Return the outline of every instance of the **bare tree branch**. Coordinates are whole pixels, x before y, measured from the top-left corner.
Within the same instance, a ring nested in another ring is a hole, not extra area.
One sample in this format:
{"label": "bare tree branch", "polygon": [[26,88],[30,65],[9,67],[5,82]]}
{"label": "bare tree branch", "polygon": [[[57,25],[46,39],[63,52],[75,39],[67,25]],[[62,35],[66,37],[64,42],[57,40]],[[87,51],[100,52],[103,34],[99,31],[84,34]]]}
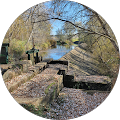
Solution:
{"label": "bare tree branch", "polygon": [[81,29],[87,32],[89,32],[89,34],[95,34],[108,38],[112,43],[116,50],[119,52],[119,49],[114,40],[108,35],[97,32],[94,31],[90,29],[87,29],[77,25],[70,21],[59,18],[50,18],[46,19],[34,22],[33,23],[41,22],[54,19],[54,20],[58,20],[66,22],[71,24],[76,27]]}

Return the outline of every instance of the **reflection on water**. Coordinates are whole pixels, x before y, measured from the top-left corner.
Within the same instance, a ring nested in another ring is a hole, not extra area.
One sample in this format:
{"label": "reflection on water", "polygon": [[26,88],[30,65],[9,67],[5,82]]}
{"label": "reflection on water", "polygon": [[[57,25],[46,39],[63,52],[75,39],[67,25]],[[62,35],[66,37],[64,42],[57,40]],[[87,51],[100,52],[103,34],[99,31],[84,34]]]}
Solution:
{"label": "reflection on water", "polygon": [[52,58],[54,59],[52,60],[58,60],[59,59],[64,55],[76,47],[74,45],[68,46],[57,45],[56,48],[52,48],[42,52],[39,52],[39,55],[44,57],[43,58],[43,59]]}

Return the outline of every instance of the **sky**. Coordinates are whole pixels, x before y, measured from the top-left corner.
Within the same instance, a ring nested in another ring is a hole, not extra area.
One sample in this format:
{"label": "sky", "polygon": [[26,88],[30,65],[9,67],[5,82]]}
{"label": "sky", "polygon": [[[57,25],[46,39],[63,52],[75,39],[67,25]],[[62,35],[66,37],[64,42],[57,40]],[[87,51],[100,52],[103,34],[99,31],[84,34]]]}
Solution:
{"label": "sky", "polygon": [[52,23],[53,30],[52,28],[51,33],[51,35],[56,35],[56,31],[59,29],[61,29],[64,24],[65,23],[58,20],[55,21],[50,23]]}
{"label": "sky", "polygon": [[[56,35],[56,31],[59,29],[61,29],[64,24],[64,22],[57,20],[51,20],[50,22],[52,25],[51,35]],[[51,1],[47,2],[44,3],[45,7],[49,8],[47,9],[51,8],[51,4],[50,6],[51,2]]]}
{"label": "sky", "polygon": [[[75,22],[77,22],[82,21],[83,18],[85,21],[86,17],[81,17],[81,13],[77,14],[76,14],[80,9],[84,9],[82,5],[76,3],[71,1],[71,2],[67,4],[68,5],[64,7],[64,11],[63,14],[66,20],[66,18],[68,18]],[[51,22],[53,30],[52,28],[51,33],[51,35],[55,35],[57,30],[62,28],[64,24],[64,22],[59,20],[54,21],[54,20],[49,21]],[[48,10],[54,7],[51,6],[51,1],[47,2],[44,3],[44,4],[47,9],[48,7]],[[63,8],[63,5],[59,5],[59,7],[57,7],[57,11],[59,12],[60,11],[61,13],[61,8]],[[73,20],[74,18],[70,18],[74,16],[74,15],[78,16],[76,18],[75,16],[75,21]],[[66,5],[66,4],[67,3],[63,4]],[[82,16],[84,14],[83,12]],[[72,3],[72,7],[71,5]]]}

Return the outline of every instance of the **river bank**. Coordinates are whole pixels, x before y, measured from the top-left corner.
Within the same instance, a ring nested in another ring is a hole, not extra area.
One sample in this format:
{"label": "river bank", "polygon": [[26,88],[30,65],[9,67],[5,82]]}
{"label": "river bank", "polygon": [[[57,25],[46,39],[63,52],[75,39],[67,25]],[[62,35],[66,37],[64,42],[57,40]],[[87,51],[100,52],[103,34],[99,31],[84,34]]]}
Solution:
{"label": "river bank", "polygon": [[[101,75],[106,76],[111,76],[110,74],[106,74],[106,69],[103,67],[102,66],[101,62],[100,64],[99,61],[96,60],[94,55],[90,52],[86,51],[83,47],[80,47],[76,46],[75,48],[60,58],[59,60],[67,60],[69,61],[69,65],[72,70],[76,76],[79,75],[84,75],[82,76],[88,75],[86,76],[91,75],[98,75],[103,76]],[[115,77],[110,77],[112,81],[112,87],[113,87],[116,81],[117,77],[118,76],[113,76]]]}
{"label": "river bank", "polygon": [[99,62],[95,60],[94,56],[92,56],[92,54],[87,52],[83,49],[79,47],[76,47],[68,53],[61,57],[59,60],[69,60],[69,65],[73,70],[74,68],[75,73],[81,75],[101,75],[101,72],[100,74],[98,66]]}

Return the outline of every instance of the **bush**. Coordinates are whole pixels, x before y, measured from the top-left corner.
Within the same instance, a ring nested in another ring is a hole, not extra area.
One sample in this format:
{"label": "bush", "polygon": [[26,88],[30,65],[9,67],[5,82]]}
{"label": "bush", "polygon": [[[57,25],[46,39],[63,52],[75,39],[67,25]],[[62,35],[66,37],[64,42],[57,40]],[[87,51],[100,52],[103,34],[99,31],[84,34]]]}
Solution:
{"label": "bush", "polygon": [[41,46],[43,50],[47,49],[48,48],[48,44],[47,43],[43,43]]}
{"label": "bush", "polygon": [[46,111],[48,111],[49,113],[50,107],[48,105],[44,106],[45,105],[40,105],[36,108],[35,106],[31,104],[29,105],[25,104],[21,104],[21,106],[25,108],[27,110],[37,115],[45,118],[46,116]]}
{"label": "bush", "polygon": [[11,41],[10,46],[10,54],[13,54],[13,56],[18,58],[22,56],[21,55],[25,52],[25,41],[15,40],[15,39]]}
{"label": "bush", "polygon": [[56,46],[57,42],[57,41],[51,39],[50,41],[49,39],[50,45],[51,46]]}

